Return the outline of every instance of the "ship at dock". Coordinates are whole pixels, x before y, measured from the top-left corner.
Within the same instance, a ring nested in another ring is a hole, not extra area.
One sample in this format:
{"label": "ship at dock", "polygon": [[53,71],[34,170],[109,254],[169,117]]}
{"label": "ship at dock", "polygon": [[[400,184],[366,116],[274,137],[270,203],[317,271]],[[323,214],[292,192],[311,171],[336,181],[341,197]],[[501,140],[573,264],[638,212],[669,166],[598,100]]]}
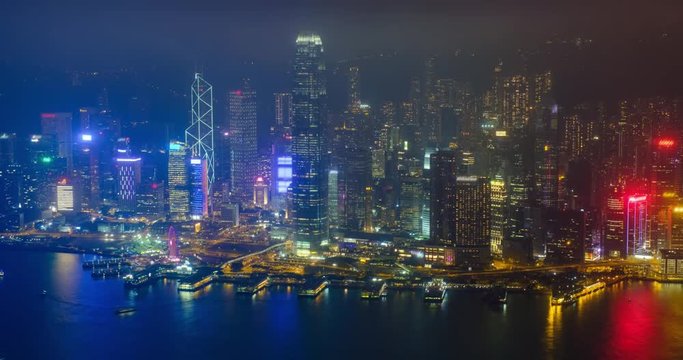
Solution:
{"label": "ship at dock", "polygon": [[444,299],[446,295],[446,286],[443,280],[439,279],[435,279],[425,284],[424,297],[424,301],[428,303],[441,303]]}

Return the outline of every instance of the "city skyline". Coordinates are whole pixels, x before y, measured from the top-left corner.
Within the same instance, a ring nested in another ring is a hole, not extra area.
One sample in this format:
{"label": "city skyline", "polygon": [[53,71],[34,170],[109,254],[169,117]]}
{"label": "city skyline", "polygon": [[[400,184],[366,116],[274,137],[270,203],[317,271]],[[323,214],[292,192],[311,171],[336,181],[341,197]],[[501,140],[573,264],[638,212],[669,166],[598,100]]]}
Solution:
{"label": "city skyline", "polygon": [[0,316],[0,358],[217,358],[228,357],[316,359],[383,358],[527,358],[676,359],[683,357],[683,315],[676,309],[683,299],[683,52],[683,4],[667,1],[650,4],[637,1],[574,2],[433,0],[292,2],[257,0],[232,6],[213,0],[186,4],[178,0],[102,3],[68,0],[58,4],[33,1],[0,5],[0,53]]}

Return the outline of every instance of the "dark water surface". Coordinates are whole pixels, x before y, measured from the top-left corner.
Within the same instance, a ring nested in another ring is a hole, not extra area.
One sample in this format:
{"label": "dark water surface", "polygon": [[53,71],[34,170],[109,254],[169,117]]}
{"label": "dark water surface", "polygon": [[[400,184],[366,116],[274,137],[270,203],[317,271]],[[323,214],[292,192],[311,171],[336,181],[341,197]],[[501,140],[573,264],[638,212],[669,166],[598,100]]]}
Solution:
{"label": "dark water surface", "polygon": [[[683,359],[683,285],[636,282],[624,283],[584,298],[575,306],[551,309],[547,295],[510,294],[506,308],[494,309],[482,302],[480,292],[450,291],[442,305],[424,305],[420,292],[393,292],[383,301],[362,301],[358,290],[328,289],[316,299],[299,299],[294,289],[275,286],[252,297],[235,294],[232,285],[215,284],[193,294],[177,292],[175,281],[161,282],[133,292],[125,290],[121,280],[92,280],[89,273],[80,268],[85,255],[0,250],[0,267],[7,273],[0,283],[0,359],[135,359],[144,358],[185,359],[407,359]],[[138,310],[127,316],[114,315],[115,308],[133,306]],[[41,297],[43,289],[49,293]]]}

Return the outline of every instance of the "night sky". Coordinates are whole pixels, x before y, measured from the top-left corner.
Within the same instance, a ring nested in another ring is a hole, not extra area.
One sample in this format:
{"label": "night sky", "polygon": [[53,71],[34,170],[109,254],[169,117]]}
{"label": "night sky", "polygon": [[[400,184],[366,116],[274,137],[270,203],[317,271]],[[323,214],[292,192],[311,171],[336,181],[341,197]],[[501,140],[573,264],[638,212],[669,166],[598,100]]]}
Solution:
{"label": "night sky", "polygon": [[187,91],[193,71],[200,70],[213,82],[218,95],[238,85],[242,76],[252,77],[258,93],[267,94],[288,87],[290,62],[293,56],[295,36],[301,30],[312,30],[322,34],[329,68],[333,71],[338,64],[364,56],[392,58],[381,62],[361,64],[364,96],[371,102],[406,96],[408,77],[419,75],[421,59],[431,54],[477,53],[468,61],[443,61],[441,75],[464,79],[485,87],[493,64],[500,58],[509,59],[520,49],[537,49],[550,39],[593,38],[595,50],[581,59],[551,55],[543,61],[561,69],[562,61],[575,63],[565,76],[578,81],[560,85],[560,98],[569,101],[679,91],[683,82],[682,60],[683,6],[680,1],[642,1],[614,0],[598,1],[398,0],[267,1],[261,0],[239,1],[196,0],[138,1],[23,0],[0,2],[0,130],[23,131],[16,123],[31,119],[39,111],[59,111],[72,106],[72,102],[49,98],[50,89],[28,90],[19,96],[16,87],[26,87],[27,78],[73,70],[108,71],[124,68],[135,71],[133,78],[165,88]]}

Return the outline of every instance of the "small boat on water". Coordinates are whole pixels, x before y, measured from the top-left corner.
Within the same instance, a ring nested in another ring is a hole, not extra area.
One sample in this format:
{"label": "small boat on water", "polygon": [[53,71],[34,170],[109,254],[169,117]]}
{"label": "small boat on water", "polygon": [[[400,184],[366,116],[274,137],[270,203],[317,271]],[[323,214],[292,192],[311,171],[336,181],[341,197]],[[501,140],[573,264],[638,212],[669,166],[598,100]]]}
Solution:
{"label": "small boat on water", "polygon": [[136,309],[131,307],[127,307],[123,308],[119,308],[115,310],[115,314],[118,315],[122,315],[132,313],[136,311]]}
{"label": "small boat on water", "polygon": [[0,278],[4,277],[5,273],[4,274],[4,270],[0,269]]}
{"label": "small boat on water", "polygon": [[42,296],[46,296],[47,294],[47,290],[42,290],[41,293]]}
{"label": "small boat on water", "polygon": [[440,279],[434,279],[425,285],[424,297],[424,301],[428,303],[441,303],[444,299],[446,295],[446,286],[444,281]]}

